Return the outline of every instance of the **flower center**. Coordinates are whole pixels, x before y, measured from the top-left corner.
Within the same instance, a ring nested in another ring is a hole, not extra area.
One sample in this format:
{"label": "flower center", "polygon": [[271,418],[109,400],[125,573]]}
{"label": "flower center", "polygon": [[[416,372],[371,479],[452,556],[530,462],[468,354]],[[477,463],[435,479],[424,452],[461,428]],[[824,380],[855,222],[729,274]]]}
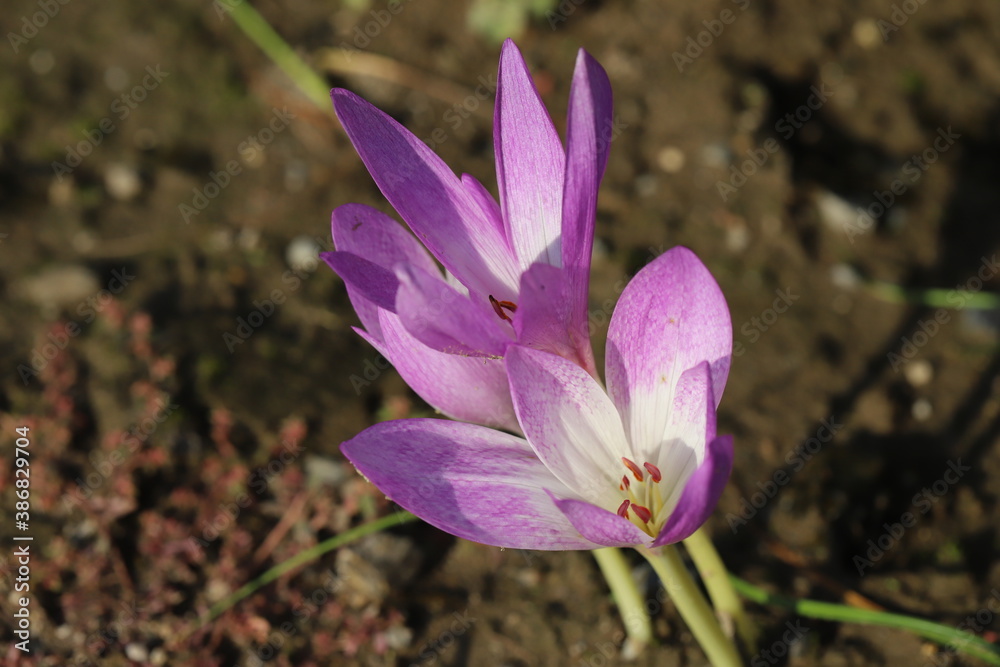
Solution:
{"label": "flower center", "polygon": [[496,314],[503,320],[510,322],[513,320],[504,312],[504,309],[508,310],[512,313],[517,310],[517,306],[512,302],[504,300],[503,301],[499,301],[489,294],[489,300]]}
{"label": "flower center", "polygon": [[656,536],[663,517],[658,516],[663,508],[663,497],[659,485],[662,475],[658,467],[646,461],[641,468],[628,458],[622,457],[622,461],[635,481],[630,480],[628,472],[623,476],[619,488],[626,496],[617,510],[617,514],[627,519],[652,537]]}

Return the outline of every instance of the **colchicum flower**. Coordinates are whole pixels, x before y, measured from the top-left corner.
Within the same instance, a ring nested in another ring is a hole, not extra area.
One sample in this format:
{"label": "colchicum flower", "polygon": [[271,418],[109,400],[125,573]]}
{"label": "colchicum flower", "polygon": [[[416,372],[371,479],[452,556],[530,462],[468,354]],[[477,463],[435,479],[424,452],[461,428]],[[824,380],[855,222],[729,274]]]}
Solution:
{"label": "colchicum flower", "polygon": [[607,391],[580,366],[563,357],[521,345],[511,345],[504,360],[517,419],[524,438],[480,426],[437,419],[411,419],[377,423],[340,447],[359,471],[398,504],[438,528],[465,539],[502,547],[548,550],[592,549],[607,546],[662,546],[687,538],[706,520],[714,508],[732,469],[732,438],[716,435],[716,411],[729,371],[732,349],[732,328],[727,304],[714,278],[692,252],[678,246],[643,268],[624,290],[610,322],[606,360]]}
{"label": "colchicum flower", "polygon": [[336,250],[322,258],[344,279],[352,303],[365,329],[357,331],[393,364],[406,382],[431,406],[456,419],[514,430],[518,428],[502,358],[513,343],[556,354],[596,376],[587,323],[587,300],[597,192],[607,161],[612,115],[611,88],[603,68],[581,49],[571,87],[565,149],[543,104],[517,47],[509,40],[502,46],[493,130],[500,204],[479,181],[466,173],[459,177],[426,145],[389,116],[347,90],[332,91],[335,110],[350,139],[382,193],[414,234],[389,217],[366,205],[348,204],[334,210],[331,227]]}

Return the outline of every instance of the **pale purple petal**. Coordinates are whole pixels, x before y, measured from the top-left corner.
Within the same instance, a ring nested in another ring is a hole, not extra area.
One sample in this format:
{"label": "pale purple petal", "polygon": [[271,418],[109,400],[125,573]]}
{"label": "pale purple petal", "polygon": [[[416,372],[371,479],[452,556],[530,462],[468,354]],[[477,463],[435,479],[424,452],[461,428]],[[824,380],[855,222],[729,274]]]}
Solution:
{"label": "pale purple petal", "polygon": [[557,132],[535,86],[528,68],[515,44],[509,38],[503,45],[500,59],[494,121],[494,147],[501,206],[513,249],[523,271],[536,261],[561,266],[560,243],[565,154]]}
{"label": "pale purple petal", "polygon": [[732,332],[729,310],[719,286],[701,261],[688,248],[676,247],[663,254],[641,270],[625,288],[610,322],[607,345],[606,377],[609,393],[618,409],[633,447],[643,451],[658,444],[665,433],[675,387],[681,374],[703,361],[709,362],[712,379],[712,394],[717,406],[724,388],[731,360]]}
{"label": "pale purple petal", "polygon": [[707,520],[716,506],[731,473],[733,457],[732,436],[724,435],[716,438],[708,445],[706,458],[699,468],[693,473],[687,481],[679,501],[653,544],[654,547],[675,543],[687,538]]}
{"label": "pale purple petal", "polygon": [[627,547],[641,545],[649,546],[652,539],[630,521],[619,516],[615,512],[605,510],[588,502],[572,499],[558,499],[555,494],[550,493],[558,508],[562,511],[579,533],[592,542],[605,547]]}
{"label": "pale purple petal", "polygon": [[[394,310],[399,281],[395,274],[390,270],[374,263],[365,258],[349,252],[336,251],[320,253],[321,259],[336,272],[348,287],[352,295],[357,294],[377,307]],[[368,329],[368,323],[362,318],[363,322]]]}
{"label": "pale purple petal", "polygon": [[383,194],[433,256],[474,291],[494,295],[499,299],[510,300],[516,295],[518,270],[506,240],[484,215],[480,206],[461,181],[433,151],[396,121],[351,92],[335,88],[331,94],[337,115],[359,155]]}
{"label": "pale purple petal", "polygon": [[508,548],[547,550],[593,549],[596,545],[581,537],[545,492],[572,495],[537,459],[526,442],[518,437],[475,425],[432,419],[410,419],[376,424],[340,446],[341,450],[362,474],[396,503],[443,531],[476,542]]}
{"label": "pale purple petal", "polygon": [[619,481],[626,469],[620,458],[631,456],[617,411],[607,395],[594,378],[574,363],[555,355],[516,345],[510,347],[505,360],[516,414],[525,436],[538,456],[554,474],[580,497],[614,511],[620,503]]}
{"label": "pale purple petal", "polygon": [[705,460],[707,446],[716,436],[716,416],[715,403],[712,393],[712,381],[710,367],[706,360],[684,372],[678,380],[674,393],[667,426],[660,445],[649,455],[662,472],[663,478],[660,485],[665,494],[664,508],[668,513],[676,506],[685,488],[684,483]]}
{"label": "pale purple petal", "polygon": [[463,185],[479,206],[484,216],[494,227],[500,236],[509,242],[508,234],[504,223],[500,207],[493,195],[473,176],[462,173],[461,180]]}
{"label": "pale purple petal", "polygon": [[[324,253],[320,256],[344,280],[350,300],[365,329],[378,340],[382,338],[378,315],[379,306],[393,310],[398,281],[391,269],[398,263],[405,262],[431,272],[439,272],[434,261],[418,240],[399,223],[380,211],[364,205],[351,203],[337,207],[331,217],[331,234],[340,257],[339,261],[332,253]],[[358,261],[342,257],[345,252],[362,259]],[[380,268],[369,267],[365,262],[370,262]]]}
{"label": "pale purple petal", "polygon": [[407,263],[432,273],[440,273],[433,259],[419,241],[398,222],[380,211],[362,204],[350,203],[336,208],[331,217],[331,232],[336,249],[358,255],[390,271],[396,264]]}
{"label": "pale purple petal", "polygon": [[538,263],[531,266],[521,277],[520,298],[513,322],[519,343],[537,349],[559,355],[579,365],[592,375],[597,376],[588,330],[578,331],[571,322],[573,296],[566,270],[546,264]]}
{"label": "pale purple petal", "polygon": [[409,333],[396,315],[382,310],[380,324],[385,342],[378,344],[370,340],[393,365],[404,381],[426,402],[441,413],[455,419],[519,432],[520,428],[514,413],[506,371],[502,360],[460,356],[441,352],[424,345]]}
{"label": "pale purple petal", "polygon": [[481,357],[502,357],[507,347],[513,340],[513,329],[498,316],[489,306],[481,304],[461,293],[443,279],[409,265],[400,264],[395,275],[401,280],[396,299],[396,311],[407,330],[423,343],[442,352]]}
{"label": "pale purple petal", "polygon": [[580,357],[592,357],[588,327],[588,294],[591,259],[595,226],[598,189],[606,167],[613,129],[612,97],[610,83],[604,70],[591,56],[581,49],[578,56],[571,90],[567,126],[567,149],[566,174],[562,210],[562,265],[566,271],[571,289],[567,295],[569,312],[567,319]]}

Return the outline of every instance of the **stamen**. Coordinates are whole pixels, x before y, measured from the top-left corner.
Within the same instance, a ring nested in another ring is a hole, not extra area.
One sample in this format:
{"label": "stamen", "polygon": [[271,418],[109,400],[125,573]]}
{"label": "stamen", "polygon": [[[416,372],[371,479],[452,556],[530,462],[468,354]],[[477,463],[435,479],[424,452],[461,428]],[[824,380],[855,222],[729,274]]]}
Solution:
{"label": "stamen", "polygon": [[622,457],[622,461],[627,468],[631,471],[637,480],[637,481],[641,482],[645,479],[642,471],[637,464],[625,457]]}
{"label": "stamen", "polygon": [[653,464],[647,462],[643,464],[645,469],[649,472],[653,482],[657,483],[661,481],[662,475],[658,467]]}
{"label": "stamen", "polygon": [[489,294],[489,300],[496,314],[502,319],[509,322],[512,321],[509,316],[505,313],[503,309],[509,310],[511,312],[516,312],[517,308],[516,304],[509,301],[499,301]]}
{"label": "stamen", "polygon": [[617,510],[617,514],[622,517],[628,519],[628,509],[630,505],[630,501],[626,499],[622,503]]}
{"label": "stamen", "polygon": [[634,503],[632,503],[631,506],[634,511],[639,518],[643,523],[648,523],[652,517],[651,511],[645,507]]}
{"label": "stamen", "polygon": [[623,475],[622,480],[622,482],[620,486],[620,490],[625,490],[629,488],[630,486],[630,482],[627,477],[627,475]]}

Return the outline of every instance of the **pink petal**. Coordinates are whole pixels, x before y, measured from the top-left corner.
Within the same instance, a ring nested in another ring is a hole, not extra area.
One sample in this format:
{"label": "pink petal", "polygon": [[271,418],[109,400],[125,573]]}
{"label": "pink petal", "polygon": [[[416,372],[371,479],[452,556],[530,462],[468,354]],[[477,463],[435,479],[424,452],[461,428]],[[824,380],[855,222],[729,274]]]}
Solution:
{"label": "pink petal", "polygon": [[618,485],[625,468],[621,458],[634,456],[628,447],[618,414],[608,396],[596,381],[579,366],[558,356],[515,345],[510,347],[505,360],[516,414],[525,436],[538,456],[555,475],[578,495],[613,512],[621,500]]}
{"label": "pink petal", "polygon": [[709,362],[712,381],[712,395],[717,406],[724,388],[731,360],[732,334],[730,315],[724,296],[708,270],[690,250],[676,246],[642,269],[625,288],[612,317],[608,333],[606,373],[609,394],[618,408],[633,447],[643,452],[658,446],[664,436],[677,382],[682,373],[703,361]]}
{"label": "pink petal", "polygon": [[538,461],[524,440],[501,432],[473,425],[434,419],[412,419],[378,423],[341,445],[341,450],[363,475],[395,502],[441,530],[468,540],[501,547],[546,550],[593,549],[596,545],[581,537],[547,494],[546,490],[562,495],[571,493]]}
{"label": "pink petal", "polygon": [[433,256],[472,290],[484,294],[494,294],[498,299],[511,300],[516,293],[518,271],[506,240],[484,215],[480,206],[460,180],[431,149],[392,118],[349,91],[335,88],[331,94],[337,115],[359,155],[383,194]]}
{"label": "pink petal", "polygon": [[562,266],[566,268],[570,289],[567,294],[569,331],[577,332],[574,341],[582,358],[591,357],[588,327],[588,288],[596,215],[598,189],[606,167],[613,129],[612,93],[606,73],[596,61],[581,49],[578,56],[571,90],[567,129],[567,152],[565,185],[562,209]]}
{"label": "pink petal", "polygon": [[685,539],[707,521],[717,504],[731,473],[733,456],[732,436],[724,435],[713,439],[707,449],[707,456],[701,465],[687,481],[680,499],[666,523],[653,543],[654,547],[675,543]]}
{"label": "pink petal", "polygon": [[407,331],[396,315],[383,310],[379,321],[385,342],[370,341],[393,365],[404,381],[426,402],[440,412],[455,419],[520,432],[512,404],[506,370],[501,360],[452,355],[435,350],[423,344]]}
{"label": "pink petal", "polygon": [[588,502],[572,499],[560,499],[550,493],[558,507],[566,516],[579,533],[592,542],[605,547],[633,547],[639,545],[649,546],[652,539],[631,522],[612,511],[607,511]]}
{"label": "pink petal", "polygon": [[415,337],[428,346],[446,353],[482,357],[501,357],[513,339],[513,329],[488,306],[479,303],[450,285],[443,279],[409,265],[402,264],[396,267],[400,285],[396,298],[396,311],[407,330]]}
{"label": "pink petal", "polygon": [[595,367],[586,319],[581,330],[572,319],[574,297],[567,270],[540,263],[531,266],[521,277],[520,298],[513,322],[519,344],[559,355],[574,362],[596,378],[598,374]]}
{"label": "pink petal", "polygon": [[334,210],[331,221],[332,236],[338,253],[325,253],[320,256],[344,279],[350,300],[365,329],[378,339],[382,338],[378,320],[378,306],[394,310],[395,295],[399,282],[391,270],[397,263],[408,263],[433,273],[440,273],[434,261],[416,238],[395,220],[375,209],[359,204],[346,204]]}
{"label": "pink petal", "polygon": [[561,266],[560,244],[565,153],[555,128],[533,82],[527,66],[516,45],[509,38],[502,47],[496,95],[494,126],[494,146],[501,206],[513,249],[522,271],[536,261]]}

